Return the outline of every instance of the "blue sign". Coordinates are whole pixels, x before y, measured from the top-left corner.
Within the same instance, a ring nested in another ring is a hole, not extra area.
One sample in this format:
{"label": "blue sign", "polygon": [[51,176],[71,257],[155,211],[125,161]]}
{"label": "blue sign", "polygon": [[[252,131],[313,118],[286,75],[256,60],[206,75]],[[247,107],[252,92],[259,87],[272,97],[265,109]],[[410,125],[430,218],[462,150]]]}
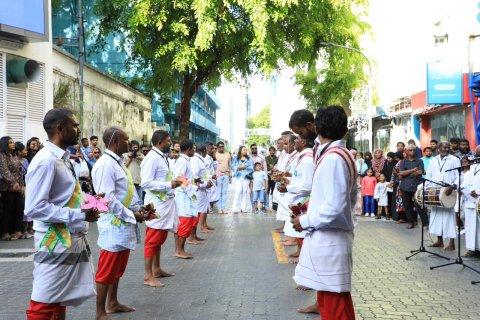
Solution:
{"label": "blue sign", "polygon": [[437,62],[427,63],[427,104],[463,104],[463,89],[462,85],[463,81],[463,75],[460,63]]}

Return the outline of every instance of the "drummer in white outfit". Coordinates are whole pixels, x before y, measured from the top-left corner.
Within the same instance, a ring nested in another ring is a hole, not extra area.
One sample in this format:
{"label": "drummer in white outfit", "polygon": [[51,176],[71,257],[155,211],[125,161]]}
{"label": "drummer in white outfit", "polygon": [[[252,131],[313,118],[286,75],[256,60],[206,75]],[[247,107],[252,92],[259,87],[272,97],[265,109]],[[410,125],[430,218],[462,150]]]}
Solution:
{"label": "drummer in white outfit", "polygon": [[[49,140],[33,159],[30,164],[26,179],[25,216],[34,220],[34,236],[35,248],[33,278],[33,288],[29,307],[27,311],[27,319],[49,319],[54,317],[65,318],[66,306],[77,306],[96,294],[89,251],[86,246],[85,237],[87,229],[86,221],[93,222],[100,216],[91,209],[80,209],[81,201],[81,189],[69,160],[68,146],[77,144],[80,133],[79,122],[69,109],[51,109],[46,113],[43,124],[48,136]],[[55,236],[52,246],[48,246],[49,241],[43,241],[48,233],[63,233],[50,229],[54,223],[68,234],[71,241],[61,241],[59,236]]]}
{"label": "drummer in white outfit", "polygon": [[[465,200],[465,230],[466,234],[465,237],[466,249],[468,250],[466,254],[468,256],[478,256],[480,249],[480,218],[476,207],[480,197],[480,164],[471,164],[470,169],[465,176],[462,188],[462,195]],[[475,153],[475,157],[480,157],[480,146],[477,146]]]}
{"label": "drummer in white outfit", "polygon": [[352,211],[356,197],[356,174],[354,158],[345,147],[345,142],[340,140],[347,132],[347,116],[341,107],[329,107],[319,109],[315,118],[315,122],[321,145],[317,148],[316,163],[309,206],[306,214],[294,219],[293,224],[296,231],[308,230],[295,272],[294,280],[299,285],[317,290],[317,301],[322,319],[350,320],[355,318],[351,295],[352,255],[354,232],[354,219]]}
{"label": "drummer in white outfit", "polygon": [[[314,170],[315,165],[314,165],[312,149],[312,142],[307,142],[304,138],[297,137],[295,141],[295,148],[298,155],[290,171],[292,175],[290,178],[287,178],[288,183],[279,187],[280,192],[284,193],[289,205],[294,205],[300,202],[310,195]],[[289,257],[295,258],[299,257],[304,238],[307,232],[307,231],[298,232],[294,230],[292,222],[291,223],[290,219],[285,221],[284,234],[290,237],[296,238],[298,247],[298,251],[289,255]]]}
{"label": "drummer in white outfit", "polygon": [[160,265],[161,247],[166,240],[169,232],[176,233],[179,222],[174,195],[175,189],[181,183],[173,179],[173,168],[168,160],[168,154],[171,144],[171,137],[167,131],[157,130],[153,134],[151,139],[153,146],[151,151],[146,155],[141,164],[141,186],[146,192],[145,199],[145,203],[149,204],[152,203],[159,218],[146,221],[147,226],[144,249],[145,268],[144,279],[144,284],[154,287],[164,286],[155,278],[160,277],[168,277],[174,275],[163,270]]}
{"label": "drummer in white outfit", "polygon": [[[447,171],[460,166],[460,160],[456,157],[450,154],[450,144],[447,142],[442,142],[438,144],[439,155],[431,160],[427,171],[426,178],[433,181],[445,183],[449,185],[456,186],[458,182],[459,175],[457,170]],[[442,238],[450,239],[449,245],[445,247],[445,250],[455,250],[455,244],[454,239],[456,236],[456,222],[455,207],[451,208],[431,207],[431,211],[429,225],[429,232],[437,236],[437,242],[431,245],[433,247],[443,247],[444,243]],[[439,185],[426,181],[424,188],[439,187]],[[452,188],[446,188],[446,195],[450,195],[452,191]]]}
{"label": "drummer in white outfit", "polygon": [[197,216],[194,222],[188,242],[190,244],[196,245],[201,244],[206,239],[199,238],[197,235],[197,226],[200,220],[205,217],[208,211],[209,205],[209,201],[207,193],[207,189],[210,189],[213,185],[208,174],[207,167],[206,159],[205,158],[207,154],[207,146],[204,144],[197,146],[195,155],[191,159],[191,167],[193,175],[195,179],[199,178],[201,181],[198,186],[196,193],[196,200],[193,202],[196,208]]}

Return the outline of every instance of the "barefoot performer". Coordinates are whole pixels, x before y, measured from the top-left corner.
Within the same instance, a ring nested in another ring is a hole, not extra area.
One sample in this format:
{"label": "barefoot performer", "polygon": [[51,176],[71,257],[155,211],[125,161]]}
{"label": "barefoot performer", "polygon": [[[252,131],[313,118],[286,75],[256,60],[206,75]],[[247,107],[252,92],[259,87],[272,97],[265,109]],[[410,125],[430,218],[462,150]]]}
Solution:
{"label": "barefoot performer", "polygon": [[[306,201],[306,199],[310,196],[312,184],[312,179],[315,166],[313,159],[312,147],[312,143],[298,136],[295,140],[295,148],[299,155],[290,170],[292,176],[286,180],[287,184],[282,185],[278,188],[281,193],[285,193],[285,196],[290,207]],[[293,225],[290,220],[285,221],[284,233],[285,235],[296,239],[298,248],[297,252],[290,254],[289,257],[293,258],[293,262],[296,262],[300,254],[306,231],[298,232],[293,228]]]}
{"label": "barefoot performer", "polygon": [[354,219],[352,213],[352,207],[356,198],[355,176],[356,174],[354,160],[350,153],[345,147],[345,142],[340,139],[347,133],[347,117],[343,108],[334,106],[317,110],[315,121],[319,139],[321,144],[317,151],[316,164],[309,207],[307,213],[294,219],[293,224],[297,231],[308,230],[295,272],[294,280],[299,285],[317,290],[317,300],[322,320],[350,320],[355,319],[355,315],[351,296],[352,252],[354,232]]}
{"label": "barefoot performer", "polygon": [[168,232],[177,232],[178,224],[178,218],[174,196],[174,189],[182,184],[177,180],[173,180],[173,169],[168,161],[168,154],[171,144],[171,138],[168,131],[158,130],[153,133],[151,141],[153,145],[152,150],[145,157],[141,165],[141,187],[146,190],[145,203],[153,203],[153,205],[159,215],[159,219],[155,219],[145,222],[147,224],[144,251],[145,265],[144,284],[154,287],[165,286],[155,278],[162,277],[169,277],[174,275],[163,270],[160,265],[161,247],[167,238]]}
{"label": "barefoot performer", "polygon": [[[206,142],[207,150],[207,155],[205,156],[205,160],[208,177],[212,184],[211,188],[207,189],[207,193],[209,204],[209,208],[207,213],[213,212],[214,207],[220,198],[220,191],[218,187],[218,182],[216,172],[218,167],[218,163],[216,159],[216,154],[215,150],[216,146],[210,142]],[[216,229],[209,226],[207,222],[207,214],[206,214],[200,218],[200,228],[202,233],[209,233]]]}
{"label": "barefoot performer", "polygon": [[104,198],[109,201],[108,207],[109,212],[101,214],[97,223],[99,235],[98,244],[101,249],[96,276],[97,290],[96,315],[97,319],[105,320],[110,319],[106,313],[127,312],[133,312],[134,308],[121,304],[117,297],[119,282],[125,271],[128,261],[130,250],[135,250],[137,241],[137,222],[145,221],[144,215],[140,210],[139,200],[130,173],[124,164],[122,155],[128,151],[129,143],[128,135],[123,129],[116,127],[110,127],[103,133],[103,141],[106,147],[105,153],[98,159],[92,171],[92,182],[97,193],[105,193]]}
{"label": "barefoot performer", "polygon": [[201,243],[206,239],[202,239],[197,236],[197,226],[200,221],[206,220],[206,216],[210,205],[209,200],[207,193],[208,189],[212,188],[213,185],[208,174],[206,164],[205,158],[207,154],[207,146],[204,144],[202,144],[197,147],[195,155],[191,159],[191,168],[195,179],[200,179],[196,193],[196,199],[194,202],[198,215],[194,222],[190,237],[188,243],[194,245],[203,244]]}
{"label": "barefoot performer", "polygon": [[175,199],[177,211],[179,218],[179,224],[176,236],[175,237],[175,256],[184,259],[190,259],[194,257],[185,251],[185,245],[186,239],[190,236],[193,226],[194,220],[198,215],[196,207],[193,202],[196,196],[196,186],[192,185],[193,173],[191,169],[190,160],[194,155],[194,143],[190,140],[185,140],[180,145],[181,153],[175,164],[173,175],[173,179],[178,179],[182,181],[182,185],[175,189]]}
{"label": "barefoot performer", "polygon": [[26,312],[28,320],[51,319],[66,319],[66,306],[77,306],[96,294],[93,280],[93,268],[85,236],[87,228],[86,221],[93,222],[98,219],[98,213],[91,209],[85,210],[79,208],[83,203],[83,197],[80,186],[69,159],[68,146],[77,144],[80,133],[79,122],[69,109],[52,109],[47,112],[43,122],[43,126],[50,140],[44,144],[44,148],[39,151],[30,164],[26,179],[25,215],[34,221],[34,231],[35,249],[33,277],[33,288],[29,307]]}

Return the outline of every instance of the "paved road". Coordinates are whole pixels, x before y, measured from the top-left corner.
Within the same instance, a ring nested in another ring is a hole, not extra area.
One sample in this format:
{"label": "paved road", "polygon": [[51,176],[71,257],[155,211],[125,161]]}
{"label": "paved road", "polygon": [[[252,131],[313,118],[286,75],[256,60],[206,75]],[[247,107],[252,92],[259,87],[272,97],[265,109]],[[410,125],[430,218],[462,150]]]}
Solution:
{"label": "paved road", "polygon": [[[142,245],[131,255],[128,267],[120,286],[120,300],[137,308],[135,313],[111,316],[115,319],[286,319],[314,319],[314,316],[297,314],[296,308],[314,301],[314,292],[300,292],[295,290],[292,278],[295,265],[279,263],[272,239],[271,230],[277,225],[272,216],[246,215],[210,216],[211,225],[217,228],[216,232],[208,236],[207,244],[189,248],[196,257],[188,262],[172,257],[173,237],[168,237],[162,257],[162,265],[166,270],[175,272],[177,276],[162,280],[167,287],[156,289],[143,286],[143,266]],[[428,267],[444,261],[423,253],[409,261],[404,260],[409,250],[417,248],[421,229],[408,230],[391,222],[362,220],[356,230],[354,261],[354,275],[353,298],[358,319],[480,319],[480,306],[478,302],[480,286],[469,285],[471,280],[480,280],[480,276],[457,265],[431,271]],[[24,319],[24,310],[28,304],[32,278],[31,273],[33,265],[31,261],[23,261],[17,257],[14,262],[7,262],[5,250],[12,252],[29,251],[34,244],[29,239],[15,242],[0,242],[0,297],[0,319]],[[94,298],[80,307],[68,309],[69,319],[94,319]],[[96,228],[92,227],[89,237],[92,245],[97,237]],[[93,245],[95,264],[98,260],[98,247]],[[480,261],[467,261],[473,266],[480,270]]]}

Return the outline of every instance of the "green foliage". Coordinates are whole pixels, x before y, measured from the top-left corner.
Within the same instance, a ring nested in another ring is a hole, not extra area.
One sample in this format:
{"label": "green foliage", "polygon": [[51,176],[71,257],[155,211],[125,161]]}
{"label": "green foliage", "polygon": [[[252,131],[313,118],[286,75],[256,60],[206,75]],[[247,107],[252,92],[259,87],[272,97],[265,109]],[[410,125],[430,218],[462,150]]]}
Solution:
{"label": "green foliage", "polygon": [[271,110],[271,105],[267,105],[255,116],[250,117],[247,121],[247,128],[249,129],[266,128],[270,128]]}
{"label": "green foliage", "polygon": [[253,144],[254,143],[258,145],[256,146],[262,146],[266,147],[270,145],[270,136],[264,136],[254,135],[250,135],[252,136],[248,136],[247,143],[247,145]]}
{"label": "green foliage", "polygon": [[72,102],[72,98],[71,89],[72,87],[70,82],[61,80],[58,83],[54,84],[53,103],[53,107],[56,108],[71,108]]}
{"label": "green foliage", "polygon": [[[218,87],[222,80],[246,79],[250,74],[259,73],[268,76],[273,72],[287,66],[305,65],[309,69],[316,63],[322,40],[358,47],[358,37],[366,28],[351,11],[352,7],[361,8],[366,0],[145,0],[111,0],[97,2],[96,13],[100,16],[97,41],[100,47],[109,34],[114,33],[122,37],[118,48],[130,54],[128,67],[142,76],[145,89],[165,95],[182,89],[182,112],[187,113],[181,115],[181,138],[188,135],[189,108],[190,100],[200,86],[205,85],[211,89]],[[334,64],[340,60],[338,54],[332,54],[328,67],[333,68]]]}

